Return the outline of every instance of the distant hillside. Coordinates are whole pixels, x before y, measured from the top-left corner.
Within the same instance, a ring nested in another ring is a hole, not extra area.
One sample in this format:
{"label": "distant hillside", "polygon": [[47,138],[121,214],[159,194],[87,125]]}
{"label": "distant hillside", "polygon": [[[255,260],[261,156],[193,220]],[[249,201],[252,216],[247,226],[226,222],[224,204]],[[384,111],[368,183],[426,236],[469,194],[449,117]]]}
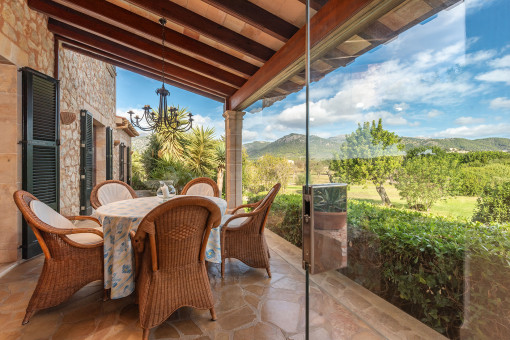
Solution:
{"label": "distant hillside", "polygon": [[[403,137],[403,141],[407,149],[420,146],[427,146],[431,147],[436,146],[447,150],[458,151],[510,151],[510,139],[504,138],[488,138],[472,140],[461,138],[435,139],[424,138]],[[267,153],[291,159],[303,159],[305,155],[305,136],[300,134],[293,133],[285,136],[273,142],[254,142],[243,144],[250,158],[257,158]],[[324,139],[315,135],[310,137],[310,151],[312,159],[330,159],[334,153],[338,152],[339,147],[345,140],[345,135],[341,135]]]}
{"label": "distant hillside", "polygon": [[[303,159],[305,155],[305,135],[292,133],[281,138],[273,142],[257,142],[247,143],[243,145],[245,147],[250,158],[257,158],[267,153],[291,159]],[[310,148],[311,158],[316,159],[328,159],[332,157],[335,151],[336,152],[345,139],[345,135],[328,138],[323,138],[311,135],[310,138]]]}
{"label": "distant hillside", "polygon": [[447,150],[454,149],[461,151],[510,151],[510,139],[506,138],[488,138],[471,140],[462,138],[431,139],[422,138],[403,137],[404,144],[406,145],[406,149],[419,146],[437,146]]}
{"label": "distant hillside", "polygon": [[139,153],[141,153],[147,148],[149,141],[149,139],[150,135],[147,135],[143,136],[139,136],[132,139],[132,147],[133,151],[135,151]]}

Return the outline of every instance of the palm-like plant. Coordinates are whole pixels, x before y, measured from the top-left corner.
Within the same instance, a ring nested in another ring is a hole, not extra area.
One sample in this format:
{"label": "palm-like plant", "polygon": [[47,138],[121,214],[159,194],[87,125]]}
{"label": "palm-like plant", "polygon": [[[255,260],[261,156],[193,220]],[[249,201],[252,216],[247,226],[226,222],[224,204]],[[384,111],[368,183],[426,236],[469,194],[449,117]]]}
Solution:
{"label": "palm-like plant", "polygon": [[215,159],[217,174],[217,184],[220,191],[220,196],[223,188],[224,172],[226,168],[226,152],[224,139],[223,135],[221,139],[218,143],[215,150]]}
{"label": "palm-like plant", "polygon": [[215,166],[215,149],[217,142],[214,138],[214,128],[206,128],[202,127],[193,128],[192,131],[187,134],[186,147],[186,154],[185,158],[188,167],[193,174],[197,176],[205,176],[210,175]]}
{"label": "palm-like plant", "polygon": [[[165,129],[157,133],[162,143],[161,153],[165,155],[169,155],[169,157],[179,161],[183,161],[185,156],[184,147],[186,143],[186,133],[173,130],[174,129]],[[188,117],[189,112],[187,108],[181,108],[177,105],[177,112],[179,121],[184,125],[186,124],[189,118]],[[157,110],[154,111],[158,114]]]}

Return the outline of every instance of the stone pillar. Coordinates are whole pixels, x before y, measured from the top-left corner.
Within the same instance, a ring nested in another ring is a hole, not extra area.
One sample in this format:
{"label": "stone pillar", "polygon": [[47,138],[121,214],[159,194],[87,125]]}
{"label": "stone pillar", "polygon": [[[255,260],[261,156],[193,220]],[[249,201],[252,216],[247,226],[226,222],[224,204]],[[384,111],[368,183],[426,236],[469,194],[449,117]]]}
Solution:
{"label": "stone pillar", "polygon": [[244,112],[227,110],[223,115],[225,119],[225,132],[226,166],[226,191],[225,191],[227,202],[227,213],[236,207],[242,204],[242,127]]}

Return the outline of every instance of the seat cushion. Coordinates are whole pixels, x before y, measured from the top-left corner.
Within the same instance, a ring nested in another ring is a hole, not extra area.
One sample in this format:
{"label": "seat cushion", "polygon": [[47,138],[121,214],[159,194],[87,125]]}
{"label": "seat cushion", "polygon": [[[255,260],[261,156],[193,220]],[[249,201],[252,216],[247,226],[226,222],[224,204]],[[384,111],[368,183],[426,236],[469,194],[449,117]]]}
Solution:
{"label": "seat cushion", "polygon": [[55,228],[66,229],[71,229],[75,227],[73,223],[69,220],[60,214],[44,203],[40,201],[36,200],[32,200],[30,203],[30,207],[34,214],[43,222]]}
{"label": "seat cushion", "polygon": [[[239,227],[240,225],[248,219],[248,217],[241,217],[235,219],[230,222],[229,221],[228,227],[231,228]],[[223,226],[229,218],[230,218],[235,215],[233,215],[227,214],[223,216],[221,222],[221,226]]]}
{"label": "seat cushion", "polygon": [[78,234],[73,234],[67,235],[68,238],[74,242],[86,245],[90,244],[94,244],[102,241],[103,239],[102,237],[96,234],[90,233],[80,233]]}
{"label": "seat cushion", "polygon": [[191,195],[210,196],[214,196],[214,189],[208,184],[203,183],[199,183],[193,185],[187,190],[186,195]]}
{"label": "seat cushion", "polygon": [[133,199],[133,198],[129,190],[124,186],[120,184],[116,183],[110,183],[102,186],[98,189],[97,196],[99,201],[101,205],[105,205],[111,203],[124,200]]}

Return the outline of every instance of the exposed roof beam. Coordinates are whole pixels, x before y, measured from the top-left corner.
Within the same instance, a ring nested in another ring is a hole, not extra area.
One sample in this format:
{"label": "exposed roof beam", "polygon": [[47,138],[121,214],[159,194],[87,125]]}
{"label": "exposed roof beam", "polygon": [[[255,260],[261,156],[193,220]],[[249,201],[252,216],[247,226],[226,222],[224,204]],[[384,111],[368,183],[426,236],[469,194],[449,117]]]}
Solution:
{"label": "exposed roof beam", "polygon": [[[311,8],[317,11],[321,9],[328,1],[329,0],[310,0],[310,8]],[[306,5],[306,0],[298,0],[302,3]]]}
{"label": "exposed roof beam", "polygon": [[[48,28],[50,32],[81,42],[87,45],[92,46],[115,55],[118,55],[142,65],[146,66],[157,71],[161,68],[161,60],[130,48],[116,43],[109,40],[84,31],[51,18],[48,20]],[[237,89],[225,84],[179,67],[169,63],[165,63],[166,76],[170,79],[179,82],[180,80],[214,90],[224,95],[231,95]]]}
{"label": "exposed roof beam", "polygon": [[[369,17],[374,17],[395,7],[397,3],[401,3],[404,0],[390,0],[386,1],[372,0],[330,0],[311,18],[310,27],[310,40],[312,60],[332,47],[338,45],[342,39],[347,39],[360,30],[360,25],[370,23]],[[306,26],[303,26],[298,32],[237,91],[227,101],[226,108],[230,110],[240,110],[244,109],[286,80],[304,69],[304,59],[306,36]]]}
{"label": "exposed roof beam", "polygon": [[[156,80],[161,81],[161,74],[155,70],[107,52],[95,48],[62,36],[57,36],[59,41],[62,41],[64,47],[69,49],[91,57],[131,71],[151,78]],[[181,88],[188,91],[219,101],[224,102],[224,96],[214,91],[192,84],[187,84],[182,81],[178,82],[172,80],[166,79],[165,82],[170,85]]]}
{"label": "exposed roof beam", "polygon": [[[92,15],[108,18],[120,24],[157,39],[161,39],[162,30],[160,24],[157,23],[104,0],[65,0],[65,2],[83,10],[87,11]],[[166,42],[183,50],[190,52],[239,72],[248,76],[254,74],[258,69],[258,67],[222,51],[170,29],[166,28],[165,33]]]}
{"label": "exposed roof beam", "polygon": [[246,0],[202,0],[205,2],[241,20],[246,22],[255,27],[280,40],[285,42],[293,36],[298,31],[297,27],[266,10]]}
{"label": "exposed roof beam", "polygon": [[150,0],[125,0],[155,14],[185,27],[193,30],[215,41],[223,44],[241,52],[259,61],[264,62],[271,58],[275,51],[259,43],[229,29],[192,11],[180,6],[172,1]]}
{"label": "exposed roof beam", "polygon": [[[110,40],[133,47],[139,50],[152,55],[160,56],[162,52],[162,45],[134,34],[112,25],[69,8],[47,0],[29,0],[29,6],[34,9],[60,21],[84,29],[89,30],[106,37]],[[166,47],[165,50],[165,56],[166,60],[210,77],[215,78],[229,84],[239,87],[246,81],[244,78],[223,70],[179,52]]]}

